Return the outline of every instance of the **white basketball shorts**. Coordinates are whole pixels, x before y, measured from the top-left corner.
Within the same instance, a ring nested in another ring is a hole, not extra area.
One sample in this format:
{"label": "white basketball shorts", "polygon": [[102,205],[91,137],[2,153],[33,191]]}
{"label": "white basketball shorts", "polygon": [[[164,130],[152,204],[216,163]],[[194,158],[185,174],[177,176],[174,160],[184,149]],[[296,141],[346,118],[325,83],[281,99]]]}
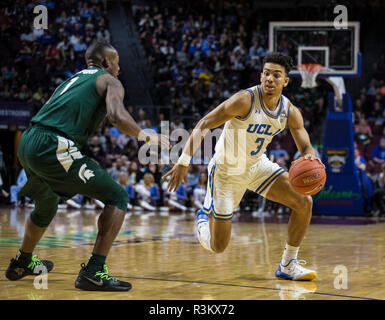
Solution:
{"label": "white basketball shorts", "polygon": [[270,161],[264,153],[254,165],[244,170],[242,174],[230,174],[226,167],[217,163],[214,156],[208,166],[208,186],[202,211],[208,214],[213,214],[214,219],[228,220],[233,217],[233,213],[238,206],[244,194],[247,189],[255,192],[265,197],[273,183],[280,175],[286,171],[277,164]]}

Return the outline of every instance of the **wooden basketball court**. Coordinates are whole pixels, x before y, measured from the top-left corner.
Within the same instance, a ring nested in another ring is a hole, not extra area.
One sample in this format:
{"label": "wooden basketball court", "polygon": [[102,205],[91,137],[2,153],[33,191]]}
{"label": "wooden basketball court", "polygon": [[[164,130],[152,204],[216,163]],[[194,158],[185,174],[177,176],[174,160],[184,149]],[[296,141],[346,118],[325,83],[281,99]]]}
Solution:
{"label": "wooden basketball court", "polygon": [[15,256],[23,235],[25,221],[32,209],[7,209],[0,209],[0,299],[24,300],[67,299],[73,300],[90,299],[161,300],[165,299],[212,300],[280,300],[304,299],[309,300],[385,299],[384,270],[381,266],[385,256],[384,229],[385,219],[373,218],[326,218],[314,217],[306,238],[300,251],[299,259],[307,260],[307,265],[318,272],[318,278],[312,282],[295,282],[275,279],[274,275],[285,243],[288,217],[259,218],[247,213],[237,214],[234,220],[230,246],[221,254],[209,253],[201,247],[194,235],[194,214],[143,213],[139,211],[128,213],[121,231],[107,259],[110,274],[132,283],[133,289],[125,293],[84,292],[74,288],[74,283],[82,262],[87,262],[97,233],[97,218],[100,212],[86,211],[64,211],[58,213],[35,252],[41,258],[52,260],[55,264],[53,271],[48,274],[48,289],[34,289],[34,276],[13,282],[6,279],[4,274],[11,258]]}

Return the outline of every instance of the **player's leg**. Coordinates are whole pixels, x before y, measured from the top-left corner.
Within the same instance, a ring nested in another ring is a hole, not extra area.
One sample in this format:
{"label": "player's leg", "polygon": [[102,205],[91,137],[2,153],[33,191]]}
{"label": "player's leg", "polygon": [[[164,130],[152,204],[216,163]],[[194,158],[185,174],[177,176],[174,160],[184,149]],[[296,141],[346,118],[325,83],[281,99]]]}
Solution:
{"label": "player's leg", "polygon": [[[35,267],[44,266],[49,273],[53,268],[53,262],[46,260],[40,260],[35,256],[33,256],[33,252],[48,226],[57,212],[58,200],[58,196],[52,192],[49,186],[35,176],[28,173],[27,174],[29,178],[26,186],[22,191],[23,194],[27,194],[31,196],[35,202],[35,207],[30,216],[26,222],[23,240],[15,259],[12,259],[10,264],[6,272],[6,277],[11,280],[17,280],[29,275],[38,275],[40,271],[35,271]],[[31,189],[34,191],[30,193]]]}
{"label": "player's leg", "polygon": [[289,220],[288,229],[288,235],[286,244],[279,267],[276,273],[278,277],[291,280],[313,280],[316,276],[316,272],[305,268],[299,265],[297,258],[299,247],[308,229],[312,214],[312,197],[302,195],[294,191],[289,182],[288,173],[285,172],[279,176],[265,195],[267,199],[280,203],[292,209],[292,212]]}
{"label": "player's leg", "polygon": [[[96,198],[104,203],[105,207],[98,221],[99,230],[94,250],[87,265],[82,267],[76,282],[77,287],[86,290],[111,291],[127,291],[132,287],[128,282],[117,281],[114,277],[110,277],[105,264],[106,256],[123,223],[128,200],[128,193],[108,175],[109,174],[89,158],[81,154],[74,142],[45,129],[37,128],[31,128],[24,133],[19,148],[19,158],[25,168],[26,162],[32,172],[49,186],[55,194],[65,199],[71,198],[77,194],[82,194],[91,198]],[[32,221],[39,226],[40,221],[36,222],[31,215]]]}
{"label": "player's leg", "polygon": [[93,291],[126,291],[131,289],[131,284],[127,282],[117,280],[116,278],[109,276],[106,261],[108,255],[113,243],[117,236],[124,221],[124,217],[127,209],[128,197],[127,191],[114,181],[108,173],[88,157],[83,157],[74,162],[63,179],[63,183],[54,183],[55,192],[62,194],[71,193],[82,194],[92,199],[96,199],[100,201],[104,204],[104,208],[98,219],[98,232],[94,247],[87,264],[83,264],[75,283],[75,287],[79,289]]}
{"label": "player's leg", "polygon": [[106,257],[107,256],[112,245],[120,230],[124,220],[125,211],[118,208],[110,205],[106,205],[103,210],[98,219],[98,232],[97,236],[92,253],[95,255],[98,255]]}
{"label": "player's leg", "polygon": [[224,251],[227,247],[229,243],[231,236],[231,230],[232,222],[231,218],[226,220],[218,219],[214,218],[213,215],[209,215],[210,232],[211,236],[210,243],[212,250],[216,253],[220,253]]}
{"label": "player's leg", "polygon": [[215,253],[220,253],[224,251],[228,245],[231,237],[231,221],[234,209],[238,206],[246,189],[243,176],[233,176],[229,177],[225,172],[221,172],[213,163],[208,166],[209,175],[207,191],[204,203],[203,208],[197,211],[196,226],[197,236],[199,241],[204,248]]}
{"label": "player's leg", "polygon": [[307,231],[312,215],[312,205],[313,205],[311,196],[304,196],[294,191],[290,184],[287,171],[276,180],[266,195],[267,199],[280,203],[292,209],[292,212],[289,220],[288,229],[288,237],[287,242],[290,246],[297,247],[300,245]]}
{"label": "player's leg", "polygon": [[201,209],[197,211],[196,226],[196,231],[197,237],[202,246],[207,250],[212,252],[219,253],[224,251],[228,245],[231,237],[231,225],[232,223],[231,218],[224,220],[215,219],[212,213],[207,213]]}

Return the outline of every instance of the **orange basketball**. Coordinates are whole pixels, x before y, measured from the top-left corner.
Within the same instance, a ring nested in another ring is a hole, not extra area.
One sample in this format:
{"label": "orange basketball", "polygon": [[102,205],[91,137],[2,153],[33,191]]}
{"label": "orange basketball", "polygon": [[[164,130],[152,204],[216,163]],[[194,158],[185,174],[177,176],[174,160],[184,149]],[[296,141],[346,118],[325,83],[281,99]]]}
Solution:
{"label": "orange basketball", "polygon": [[326,180],[326,172],[324,166],[317,160],[313,160],[301,158],[296,161],[292,163],[289,172],[289,179],[290,183],[295,191],[301,194],[306,195],[313,195],[321,191],[325,184]]}

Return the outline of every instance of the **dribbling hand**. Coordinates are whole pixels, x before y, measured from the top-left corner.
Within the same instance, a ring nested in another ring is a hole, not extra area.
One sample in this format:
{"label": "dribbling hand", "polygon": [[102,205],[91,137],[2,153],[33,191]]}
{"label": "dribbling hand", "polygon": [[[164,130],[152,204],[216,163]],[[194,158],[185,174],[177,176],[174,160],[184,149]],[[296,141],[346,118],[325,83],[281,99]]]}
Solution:
{"label": "dribbling hand", "polygon": [[[321,164],[322,164],[325,169],[325,165],[322,162],[320,158],[316,157],[315,155],[311,153],[308,153],[302,156],[302,158],[306,160],[312,160],[310,161],[316,160]],[[300,158],[296,160],[296,161],[300,159]],[[295,162],[294,160],[293,162]]]}

